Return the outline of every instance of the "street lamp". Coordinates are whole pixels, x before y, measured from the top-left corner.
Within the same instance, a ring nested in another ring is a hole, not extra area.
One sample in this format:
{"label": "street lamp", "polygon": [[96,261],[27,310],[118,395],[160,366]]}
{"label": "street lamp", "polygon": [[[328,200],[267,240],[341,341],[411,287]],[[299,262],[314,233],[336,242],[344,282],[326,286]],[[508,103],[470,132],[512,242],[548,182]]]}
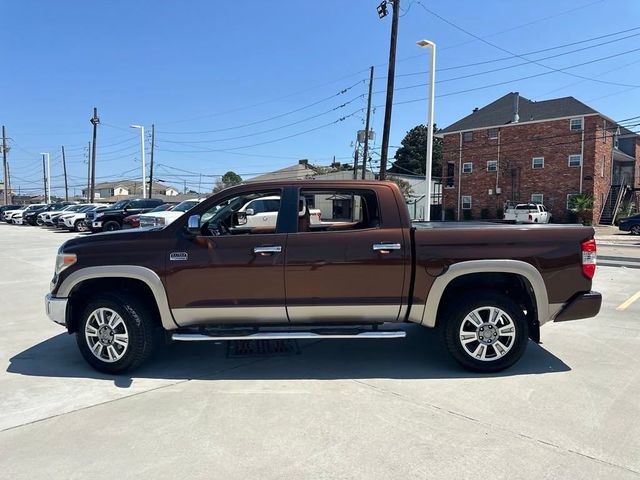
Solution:
{"label": "street lamp", "polygon": [[142,172],[142,197],[145,198],[146,174],[145,159],[144,136],[144,126],[140,125],[130,125],[130,128],[140,129],[141,137],[141,150]]}
{"label": "street lamp", "polygon": [[425,177],[426,185],[426,192],[424,218],[425,221],[430,221],[431,189],[431,177],[433,149],[433,123],[434,111],[435,89],[435,73],[436,51],[436,44],[428,40],[421,40],[416,42],[419,47],[426,48],[430,48],[431,56],[431,60],[428,107],[427,134],[426,165]]}
{"label": "street lamp", "polygon": [[46,158],[47,172],[46,177],[47,175],[47,181],[45,186],[46,188],[45,194],[47,197],[47,203],[50,204],[51,202],[51,196],[50,163],[50,156],[48,152],[47,152],[42,153],[41,151],[41,155]]}

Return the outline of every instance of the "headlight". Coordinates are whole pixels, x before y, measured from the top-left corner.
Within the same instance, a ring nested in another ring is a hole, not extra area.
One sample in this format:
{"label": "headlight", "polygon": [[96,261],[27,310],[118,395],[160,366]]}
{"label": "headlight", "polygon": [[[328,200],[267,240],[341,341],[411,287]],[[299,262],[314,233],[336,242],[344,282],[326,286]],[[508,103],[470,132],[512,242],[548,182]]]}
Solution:
{"label": "headlight", "polygon": [[55,271],[56,276],[65,269],[70,266],[77,262],[77,258],[76,254],[68,253],[58,253],[56,258]]}
{"label": "headlight", "polygon": [[98,218],[104,216],[104,213],[102,212],[98,213],[97,213],[94,218]]}
{"label": "headlight", "polygon": [[156,217],[154,220],[154,224],[157,225],[165,225],[166,222],[164,217]]}

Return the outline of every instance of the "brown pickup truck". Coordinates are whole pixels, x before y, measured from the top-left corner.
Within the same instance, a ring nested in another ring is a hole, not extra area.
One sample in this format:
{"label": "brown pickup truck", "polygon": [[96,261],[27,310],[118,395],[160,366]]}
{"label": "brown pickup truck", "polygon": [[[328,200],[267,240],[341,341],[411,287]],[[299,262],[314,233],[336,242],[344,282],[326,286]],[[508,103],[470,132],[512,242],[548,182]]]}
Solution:
{"label": "brown pickup truck", "polygon": [[[46,305],[47,316],[76,334],[78,347],[87,362],[100,371],[114,373],[137,367],[148,357],[156,343],[167,337],[175,341],[208,341],[250,339],[399,338],[407,333],[399,324],[408,322],[439,328],[448,351],[463,367],[488,373],[509,367],[521,357],[530,338],[537,343],[541,324],[596,316],[601,306],[601,294],[590,291],[597,257],[593,228],[574,225],[506,225],[486,223],[411,223],[403,196],[394,182],[312,181],[251,183],[224,190],[198,205],[168,226],[108,233],[71,239],[60,247]],[[277,219],[260,226],[260,218],[247,220],[247,214],[272,218],[276,208]],[[310,222],[310,210],[319,211],[320,221]],[[255,208],[242,212],[242,207],[252,200]]]}

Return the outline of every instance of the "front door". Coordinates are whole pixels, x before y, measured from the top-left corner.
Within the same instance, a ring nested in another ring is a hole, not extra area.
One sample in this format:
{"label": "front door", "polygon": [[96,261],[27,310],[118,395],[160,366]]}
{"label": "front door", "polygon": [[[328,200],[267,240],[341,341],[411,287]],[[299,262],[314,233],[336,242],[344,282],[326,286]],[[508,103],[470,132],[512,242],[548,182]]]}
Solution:
{"label": "front door", "polygon": [[[307,189],[299,193],[321,211],[321,223],[299,221],[299,232],[288,234],[285,275],[287,295],[287,312],[292,323],[333,322],[367,323],[397,320],[402,302],[405,271],[405,257],[410,256],[410,249],[403,237],[403,230],[398,226],[388,228],[382,223],[386,220],[391,224],[397,223],[397,219],[380,218],[379,201],[375,191],[367,189],[326,191]],[[335,211],[340,214],[334,219]]]}
{"label": "front door", "polygon": [[180,326],[254,323],[258,320],[263,323],[286,323],[284,276],[284,259],[287,237],[287,233],[278,233],[277,227],[256,229],[238,228],[238,213],[242,207],[259,196],[273,195],[274,191],[237,194],[212,205],[204,205],[196,210],[202,214],[201,235],[193,237],[178,231],[174,247],[167,252],[167,274],[166,281],[170,307],[176,321]]}

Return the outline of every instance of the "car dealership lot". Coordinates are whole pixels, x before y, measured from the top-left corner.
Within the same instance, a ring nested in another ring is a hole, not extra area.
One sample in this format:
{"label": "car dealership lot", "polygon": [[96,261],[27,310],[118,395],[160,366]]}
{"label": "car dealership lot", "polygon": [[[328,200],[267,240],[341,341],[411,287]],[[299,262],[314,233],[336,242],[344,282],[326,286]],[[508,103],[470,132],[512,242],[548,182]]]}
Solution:
{"label": "car dealership lot", "polygon": [[0,338],[0,455],[0,477],[13,478],[137,478],[459,478],[487,476],[494,478],[575,478],[588,471],[590,478],[640,478],[640,470],[640,322],[640,300],[619,311],[615,310],[640,289],[640,269],[599,267],[593,288],[603,293],[603,308],[598,318],[543,326],[541,346],[530,344],[524,358],[514,367],[498,375],[474,375],[458,367],[440,346],[434,332],[409,325],[406,340],[335,340],[300,342],[301,354],[291,356],[227,358],[225,344],[185,344],[168,347],[130,376],[106,376],[93,371],[81,358],[73,338],[46,318],[43,307],[58,245],[76,234],[48,229],[0,225],[0,311],[5,329]]}

